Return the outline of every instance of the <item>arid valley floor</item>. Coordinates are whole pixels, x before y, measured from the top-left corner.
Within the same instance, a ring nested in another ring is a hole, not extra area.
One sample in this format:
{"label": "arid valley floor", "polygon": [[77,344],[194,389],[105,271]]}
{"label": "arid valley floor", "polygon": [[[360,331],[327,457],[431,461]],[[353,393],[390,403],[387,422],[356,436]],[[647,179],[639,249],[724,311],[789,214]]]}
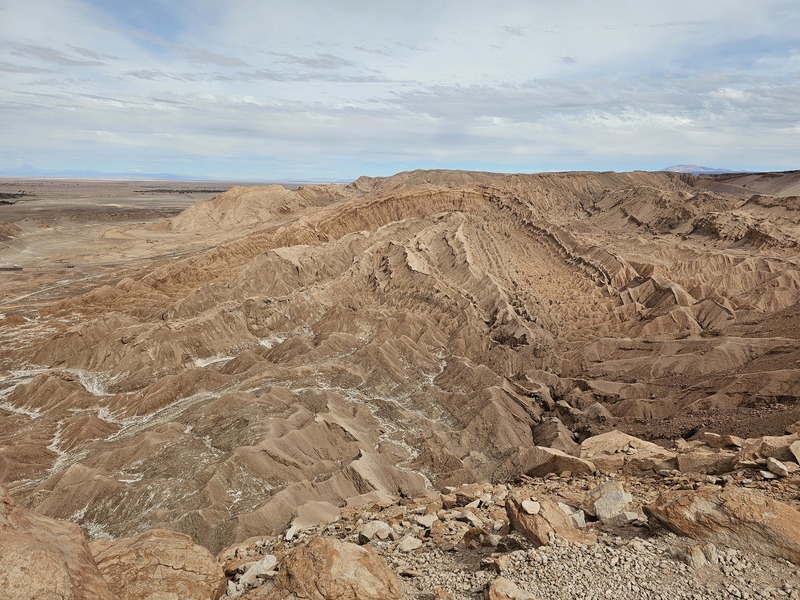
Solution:
{"label": "arid valley floor", "polygon": [[[135,598],[163,592],[177,598],[724,598],[799,598],[800,586],[800,172],[704,176],[652,172],[513,175],[452,171],[416,171],[344,185],[242,186],[211,182],[103,182],[0,180],[0,571],[0,597]],[[41,589],[31,579],[37,561],[48,564]]]}

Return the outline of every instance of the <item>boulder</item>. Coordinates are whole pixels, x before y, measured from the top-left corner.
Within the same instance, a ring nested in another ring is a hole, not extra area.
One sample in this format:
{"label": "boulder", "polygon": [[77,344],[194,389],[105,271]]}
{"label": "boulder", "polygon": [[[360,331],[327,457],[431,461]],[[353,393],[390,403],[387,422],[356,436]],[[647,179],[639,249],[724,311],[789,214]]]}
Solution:
{"label": "boulder", "polygon": [[259,579],[265,579],[274,576],[277,571],[277,559],[274,555],[268,554],[254,562],[246,565],[246,570],[239,578],[238,583],[246,588],[254,586],[258,584]]}
{"label": "boulder", "polygon": [[430,538],[434,545],[441,548],[451,548],[460,543],[466,533],[471,528],[467,524],[459,521],[451,520],[436,520],[433,524],[430,530]]}
{"label": "boulder", "polygon": [[287,556],[281,565],[276,584],[267,597],[271,599],[338,600],[400,600],[401,586],[397,575],[391,570],[380,556],[368,548],[326,537],[316,537],[308,545],[295,548]]}
{"label": "boulder", "polygon": [[796,462],[800,465],[800,440],[793,442],[790,446],[790,451]]}
{"label": "boulder", "polygon": [[694,544],[677,553],[677,557],[694,569],[700,569],[707,566],[708,562],[700,544]]}
{"label": "boulder", "polygon": [[591,495],[596,516],[602,523],[612,526],[623,526],[638,519],[638,514],[631,510],[632,495],[625,491],[621,483],[617,482],[609,482],[594,490]]}
{"label": "boulder", "polygon": [[484,526],[485,524],[482,519],[473,512],[469,510],[464,510],[455,518],[459,521],[465,522],[471,526],[480,528]]}
{"label": "boulder", "polygon": [[776,475],[780,477],[789,477],[789,471],[784,463],[772,457],[767,459],[767,467],[769,471]]}
{"label": "boulder", "polygon": [[600,469],[607,471],[621,471],[634,473],[644,471],[658,471],[664,469],[675,469],[677,465],[677,458],[675,453],[667,450],[656,444],[639,439],[617,430],[587,438],[581,445],[581,458],[590,460]]}
{"label": "boulder", "polygon": [[487,600],[536,600],[536,596],[521,589],[510,580],[504,577],[498,577],[489,584],[485,590],[484,597]]}
{"label": "boulder", "polygon": [[562,511],[573,520],[574,523],[577,527],[582,529],[586,527],[585,514],[583,510],[571,506],[561,502],[557,502],[557,504]]}
{"label": "boulder", "polygon": [[487,494],[491,494],[493,490],[492,484],[482,483],[474,483],[472,484],[465,484],[453,490],[452,493],[455,497],[455,506],[463,507],[478,501]]}
{"label": "boulder", "polygon": [[411,534],[406,534],[400,541],[397,546],[398,550],[405,553],[415,551],[423,546],[423,542]]}
{"label": "boulder", "polygon": [[194,543],[190,536],[172,531],[161,529],[151,529],[136,536],[117,540],[112,542],[100,541],[90,544],[97,566],[113,592],[122,600],[132,600],[144,598],[173,598],[205,600],[218,598],[225,592],[227,583],[222,567],[208,550]]}
{"label": "boulder", "polygon": [[794,434],[779,436],[765,436],[757,438],[749,438],[743,443],[738,455],[739,460],[753,460],[759,458],[773,458],[782,461],[795,459],[791,449],[792,444],[800,439],[800,434]]}
{"label": "boulder", "polygon": [[415,520],[418,525],[426,529],[431,529],[434,523],[434,522],[438,520],[437,516],[433,514],[426,515],[419,515],[415,517]]}
{"label": "boulder", "polygon": [[581,531],[572,517],[560,508],[556,502],[551,499],[540,497],[536,502],[539,506],[535,514],[531,514],[523,507],[523,503],[530,510],[530,498],[526,497],[517,492],[510,494],[506,502],[506,510],[512,527],[527,538],[537,546],[547,545],[557,538],[583,543],[592,543],[596,541],[596,536]]}
{"label": "boulder", "polygon": [[375,539],[382,540],[387,540],[394,533],[392,528],[385,521],[375,520],[366,523],[359,528],[358,535],[358,542],[363,545]]}
{"label": "boulder", "polygon": [[532,500],[528,499],[521,502],[521,507],[525,514],[530,515],[536,515],[541,511],[541,506],[539,502]]}
{"label": "boulder", "polygon": [[91,598],[102,600],[116,599],[94,561],[83,532],[78,525],[45,517],[16,504],[4,489],[0,487],[0,598],[58,598],[64,600]]}
{"label": "boulder", "polygon": [[687,451],[678,453],[677,458],[678,469],[684,473],[700,473],[712,475],[723,474],[732,472],[736,467],[736,456],[733,452],[719,451],[713,451],[708,449],[698,448],[692,448]]}
{"label": "boulder", "polygon": [[725,434],[719,434],[711,432],[704,432],[703,436],[706,443],[712,448],[721,448],[738,449],[743,445],[745,440],[739,437]]}
{"label": "boulder", "polygon": [[709,541],[718,546],[737,548],[787,560],[800,565],[800,512],[789,506],[761,495],[756,492],[730,486],[721,489],[715,486],[707,486],[694,491],[673,490],[662,493],[646,510],[651,516],[676,533],[695,539]]}
{"label": "boulder", "polygon": [[569,471],[575,474],[593,474],[596,470],[595,465],[588,460],[567,454],[558,449],[537,446],[524,452],[521,457],[522,463],[522,470],[524,474],[533,477],[542,476],[551,473],[558,473]]}

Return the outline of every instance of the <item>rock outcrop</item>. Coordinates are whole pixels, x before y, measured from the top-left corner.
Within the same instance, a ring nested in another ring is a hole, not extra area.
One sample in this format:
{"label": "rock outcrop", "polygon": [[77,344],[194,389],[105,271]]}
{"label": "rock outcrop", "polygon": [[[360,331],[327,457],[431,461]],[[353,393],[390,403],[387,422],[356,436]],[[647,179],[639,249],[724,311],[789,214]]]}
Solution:
{"label": "rock outcrop", "polygon": [[92,543],[91,548],[97,567],[112,591],[122,600],[131,600],[145,598],[179,598],[189,600],[217,600],[225,592],[227,583],[221,566],[208,550],[195,544],[189,536],[171,531],[156,529],[147,531],[137,536],[108,542],[98,541]]}
{"label": "rock outcrop", "polygon": [[594,463],[597,467],[607,471],[643,472],[670,469],[677,467],[677,457],[675,453],[667,450],[660,446],[634,437],[619,431],[613,431],[588,438],[581,443],[581,457]]}
{"label": "rock outcrop", "polygon": [[92,598],[100,600],[113,600],[117,597],[104,578],[94,561],[84,534],[78,525],[48,518],[19,506],[4,489],[0,486],[0,598],[11,600],[26,598],[81,600]]}
{"label": "rock outcrop", "polygon": [[663,493],[655,502],[646,508],[649,514],[675,532],[691,538],[710,541],[717,545],[758,552],[767,556],[778,557],[800,565],[800,511],[757,493],[726,486],[722,489],[710,486],[694,491],[672,491]]}
{"label": "rock outcrop", "polygon": [[296,548],[282,561],[275,586],[269,597],[275,600],[288,599],[329,600],[400,600],[401,589],[398,577],[385,563],[381,557],[362,547],[327,537],[316,537],[307,545]]}

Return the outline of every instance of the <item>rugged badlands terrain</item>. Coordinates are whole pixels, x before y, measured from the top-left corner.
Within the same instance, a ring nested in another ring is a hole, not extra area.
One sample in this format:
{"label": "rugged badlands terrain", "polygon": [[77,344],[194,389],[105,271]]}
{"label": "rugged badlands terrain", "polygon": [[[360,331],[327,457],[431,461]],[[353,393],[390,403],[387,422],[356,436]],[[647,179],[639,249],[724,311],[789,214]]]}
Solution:
{"label": "rugged badlands terrain", "polygon": [[[549,597],[590,597],[586,589],[559,583],[557,572],[577,556],[573,571],[620,597],[660,597],[641,585],[661,569],[669,581],[683,581],[665,596],[796,597],[800,543],[798,472],[800,401],[800,172],[699,177],[669,173],[577,173],[529,175],[420,171],[339,186],[235,187],[168,218],[74,224],[61,244],[64,222],[1,222],[0,264],[20,263],[23,271],[0,272],[0,483],[6,490],[0,525],[75,522],[95,541],[85,550],[99,586],[118,577],[103,570],[119,552],[145,562],[147,536],[165,536],[165,544],[198,544],[219,555],[230,583],[214,581],[196,597],[249,592],[254,597],[476,597],[528,597],[488,590],[505,571],[510,585]],[[343,550],[321,547],[335,538],[362,543],[376,563],[376,580],[398,581],[396,589],[370,595],[300,592],[294,575]],[[688,530],[667,508],[695,498],[726,516],[720,527],[734,532],[751,515],[777,514],[787,540],[777,552],[741,532],[728,537]],[[653,537],[657,522],[718,547],[690,546],[681,538]],[[606,520],[596,502],[609,491],[624,500]],[[711,575],[686,575],[684,569],[714,569],[718,587],[694,588]],[[281,563],[267,566],[241,583],[255,558]],[[371,521],[381,521],[390,531],[359,533]],[[642,560],[640,580],[619,569]],[[555,573],[551,588],[534,583],[544,572]],[[449,583],[429,572],[465,573]],[[609,558],[608,572],[588,567]]]}

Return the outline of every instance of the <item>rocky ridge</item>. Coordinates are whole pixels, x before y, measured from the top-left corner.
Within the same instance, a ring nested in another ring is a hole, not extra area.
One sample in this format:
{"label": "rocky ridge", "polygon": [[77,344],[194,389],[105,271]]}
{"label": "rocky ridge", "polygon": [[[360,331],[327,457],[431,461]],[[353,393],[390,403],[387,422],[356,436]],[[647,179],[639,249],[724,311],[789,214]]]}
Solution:
{"label": "rocky ridge", "polygon": [[[290,191],[274,188],[236,188],[193,206],[171,220],[107,230],[102,236],[131,242],[126,256],[141,256],[140,240],[196,250],[124,266],[46,295],[15,295],[0,313],[0,480],[21,508],[82,525],[94,545],[126,543],[126,556],[149,556],[148,530],[177,531],[214,553],[255,536],[264,540],[343,522],[342,510],[482,482],[495,486],[567,473],[598,488],[612,472],[622,484],[596,508],[579,501],[510,494],[508,522],[537,539],[594,548],[605,527],[640,528],[662,517],[678,524],[679,516],[639,510],[657,500],[636,490],[635,479],[661,481],[661,472],[726,489],[696,505],[684,498],[678,504],[688,512],[706,510],[711,524],[727,527],[741,499],[727,497],[727,487],[757,487],[796,510],[800,272],[796,174],[702,177],[663,173],[569,173],[526,175],[428,171]],[[425,552],[427,538],[413,533],[395,541],[409,552]],[[753,548],[781,532],[751,527]],[[508,576],[491,594],[512,589],[526,582]],[[296,564],[317,563],[330,549],[313,550]],[[448,519],[474,529],[483,514]]]}

